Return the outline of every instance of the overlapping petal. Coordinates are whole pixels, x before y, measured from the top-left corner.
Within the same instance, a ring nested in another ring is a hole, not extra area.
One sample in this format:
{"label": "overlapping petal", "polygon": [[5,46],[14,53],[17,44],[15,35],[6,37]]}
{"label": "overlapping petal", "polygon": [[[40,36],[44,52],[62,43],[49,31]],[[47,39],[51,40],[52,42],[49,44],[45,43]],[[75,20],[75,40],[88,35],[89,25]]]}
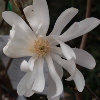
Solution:
{"label": "overlapping petal", "polygon": [[[64,42],[65,42],[78,37],[85,34],[90,31],[94,29],[94,28],[100,24],[100,20],[96,18],[86,18],[86,19],[79,22],[78,21],[78,25],[79,27],[77,32],[75,29],[74,35],[72,32],[71,35],[68,35],[67,40],[64,36],[60,38],[62,39],[61,40]],[[67,34],[66,33],[66,35],[67,35]]]}
{"label": "overlapping petal", "polygon": [[[52,97],[56,92],[56,87],[55,83],[49,74],[48,79],[48,83],[49,87],[48,85],[48,90],[47,94],[48,100],[59,100],[60,98],[60,96],[59,96],[52,98]],[[63,70],[61,66],[55,62],[54,61],[54,66],[60,78],[62,78],[63,74]]]}
{"label": "overlapping petal", "polygon": [[70,39],[68,38],[70,37],[77,33],[79,29],[79,26],[77,22],[75,22],[75,23],[71,25],[69,29],[61,35],[57,37],[59,39],[64,42],[65,42]]}
{"label": "overlapping petal", "polygon": [[36,59],[37,59],[39,58],[35,55],[31,57],[28,62],[29,67],[31,70],[32,71],[33,71],[35,64]]}
{"label": "overlapping petal", "polygon": [[[49,24],[49,19],[50,21],[49,16],[49,12],[46,0],[33,0],[33,12],[36,20],[38,21],[39,25],[38,26],[39,26],[41,22],[42,24],[42,25],[44,32],[43,34],[45,34],[45,36],[48,30]],[[37,23],[37,22],[36,21],[36,23]],[[37,28],[38,28],[38,27],[37,27]]]}
{"label": "overlapping petal", "polygon": [[10,39],[6,46],[5,46],[3,50],[4,54],[8,56],[8,57],[15,58],[27,56],[31,56],[35,54],[34,53],[30,51],[30,49],[34,42],[33,40],[35,39],[31,37],[33,36],[31,36],[26,33],[25,34],[25,30],[24,32],[22,28],[21,30],[21,27],[16,24],[14,29],[15,29],[14,37],[11,39],[11,36]]}
{"label": "overlapping petal", "polygon": [[68,81],[72,80],[75,76],[76,72],[76,67],[75,63],[73,59],[71,59],[68,61],[64,59],[63,59],[58,55],[54,53],[51,53],[51,55],[52,59],[62,66],[62,67],[70,73],[71,71],[71,75],[68,79],[67,77],[67,81]]}
{"label": "overlapping petal", "polygon": [[31,29],[22,18],[13,12],[9,11],[6,11],[2,13],[2,16],[5,21],[10,25],[13,26],[15,23],[19,25],[27,34],[31,34],[33,38],[33,35],[35,38],[35,35],[32,31]]}
{"label": "overlapping petal", "polygon": [[74,8],[69,8],[63,12],[58,18],[56,22],[53,30],[50,35],[55,35],[59,36],[61,33],[63,29],[70,21],[78,12],[78,9]]}
{"label": "overlapping petal", "polygon": [[36,57],[35,55],[31,57],[28,62],[25,60],[22,62],[20,67],[21,71],[27,72],[32,71],[33,71],[34,67],[35,60],[37,59],[37,55]]}
{"label": "overlapping petal", "polygon": [[43,69],[44,65],[43,67],[44,63],[44,59],[42,58],[38,58],[37,65],[36,64],[37,70],[35,77],[34,83],[32,87],[32,90],[36,92],[42,92],[44,89],[45,85],[45,81]]}
{"label": "overlapping petal", "polygon": [[77,59],[76,58],[76,56],[73,50],[67,45],[61,41],[59,40],[57,40],[61,47],[62,52],[66,59],[69,60],[73,58]]}
{"label": "overlapping petal", "polygon": [[54,96],[51,97],[53,98],[60,95],[61,94],[63,90],[63,86],[60,78],[56,71],[51,57],[49,56],[51,55],[48,55],[45,57],[47,62],[50,75],[55,83],[56,85],[56,92]]}
{"label": "overlapping petal", "polygon": [[25,94],[26,90],[26,85],[31,74],[31,72],[27,72],[29,73],[26,73],[24,77],[22,78],[17,87],[17,91],[18,95],[23,96]]}
{"label": "overlapping petal", "polygon": [[37,19],[35,15],[34,16],[33,6],[31,4],[29,7],[28,5],[25,9],[24,7],[24,12],[27,19],[34,32],[37,34],[39,34],[43,35],[44,34],[43,23]]}
{"label": "overlapping petal", "polygon": [[73,52],[74,51],[76,55],[76,59],[75,60],[76,64],[82,65],[81,66],[89,69],[93,69],[94,68],[96,64],[95,60],[92,56],[92,55],[85,51],[81,49],[75,48],[73,48]]}

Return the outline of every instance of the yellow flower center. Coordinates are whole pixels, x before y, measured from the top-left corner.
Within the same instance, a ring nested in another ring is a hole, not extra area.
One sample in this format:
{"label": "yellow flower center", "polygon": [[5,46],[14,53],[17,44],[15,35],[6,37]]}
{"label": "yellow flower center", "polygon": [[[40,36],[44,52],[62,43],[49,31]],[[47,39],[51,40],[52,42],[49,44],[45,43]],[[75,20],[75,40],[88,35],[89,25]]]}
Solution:
{"label": "yellow flower center", "polygon": [[39,37],[38,39],[34,41],[34,51],[33,49],[34,53],[37,53],[35,54],[39,57],[45,56],[51,51],[51,47],[48,41],[43,38],[44,37]]}

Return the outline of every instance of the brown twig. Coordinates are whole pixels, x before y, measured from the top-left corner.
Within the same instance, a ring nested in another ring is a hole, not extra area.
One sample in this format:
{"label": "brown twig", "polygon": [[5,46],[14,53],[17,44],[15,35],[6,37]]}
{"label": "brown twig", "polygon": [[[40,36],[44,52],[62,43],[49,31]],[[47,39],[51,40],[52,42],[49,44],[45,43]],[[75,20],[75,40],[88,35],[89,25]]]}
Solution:
{"label": "brown twig", "polygon": [[[7,11],[7,8],[9,0],[4,0],[5,2],[5,11]],[[4,20],[3,18],[0,24],[0,30],[4,22]]]}
{"label": "brown twig", "polygon": [[9,62],[8,62],[7,66],[4,71],[4,73],[1,80],[1,84],[5,79],[7,74],[7,72],[12,62],[13,58],[10,58]]}
{"label": "brown twig", "polygon": [[[91,12],[92,0],[87,0],[87,4],[86,13],[86,18],[90,17]],[[88,34],[84,34],[86,35],[83,35],[82,40],[80,45],[80,49],[84,49],[87,41],[87,38]],[[82,100],[82,98],[81,93],[76,92],[75,94],[76,96],[76,100]]]}
{"label": "brown twig", "polygon": [[18,7],[22,15],[22,17],[24,20],[28,25],[31,29],[32,29],[28,21],[27,20],[23,10],[23,5],[21,1],[22,0],[13,0],[15,5]]}
{"label": "brown twig", "polygon": [[[91,12],[92,0],[87,0],[87,5],[86,14],[86,18],[90,17]],[[80,44],[80,49],[84,49],[87,41],[87,38],[88,34],[84,34],[86,35],[83,35],[81,45]]]}
{"label": "brown twig", "polygon": [[85,88],[86,88],[88,92],[92,94],[92,96],[96,98],[96,100],[100,100],[96,94],[86,85],[85,84]]}

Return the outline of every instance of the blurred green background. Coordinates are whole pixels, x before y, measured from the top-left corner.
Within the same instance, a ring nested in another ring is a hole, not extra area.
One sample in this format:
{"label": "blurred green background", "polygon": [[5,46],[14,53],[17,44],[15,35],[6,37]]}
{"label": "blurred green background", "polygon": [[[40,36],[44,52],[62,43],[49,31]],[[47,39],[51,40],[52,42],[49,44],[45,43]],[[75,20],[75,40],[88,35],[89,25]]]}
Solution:
{"label": "blurred green background", "polygon": [[[97,63],[97,64],[95,68],[96,69],[90,70],[83,68],[80,69],[84,76],[86,81],[86,83],[96,94],[100,99],[100,26],[99,26],[93,30],[89,33],[87,42],[85,48],[85,50],[92,54],[95,59]],[[48,33],[49,34],[52,30],[55,22],[58,16],[66,9],[70,7],[75,7],[80,10],[79,11],[79,12],[73,20],[68,24],[64,30],[65,31],[73,22],[77,22],[83,20],[85,17],[86,10],[86,6],[87,0],[47,0],[48,6],[49,6],[50,18],[50,27]],[[65,78],[68,77],[68,73],[66,71],[64,74],[63,80],[64,88],[64,92],[66,96],[66,98],[62,98],[62,100],[76,100],[75,97],[75,92],[67,87],[69,86],[74,87],[74,83],[73,81],[69,82],[65,81]],[[100,0],[92,0],[92,6],[91,13],[91,17],[95,17],[99,19],[100,19]],[[77,38],[68,42],[68,44],[72,47],[77,47],[79,48],[81,41],[82,37],[78,37],[80,38]],[[4,23],[1,29],[0,30],[0,35],[9,34],[9,31],[11,28],[8,24],[4,22]],[[12,0],[10,0],[8,7],[8,9],[20,15],[21,17],[21,14],[19,10],[14,4]],[[82,100],[92,100],[93,98],[89,92],[85,89],[84,90],[82,93]],[[4,0],[0,0],[0,21],[1,23],[2,17],[1,15],[4,10]],[[22,0],[23,4],[23,7],[25,7],[31,4],[32,4],[32,0]],[[40,96],[35,94],[30,98],[27,99],[31,100],[39,100]],[[45,96],[42,97],[46,98]],[[0,64],[1,66],[1,61]]]}

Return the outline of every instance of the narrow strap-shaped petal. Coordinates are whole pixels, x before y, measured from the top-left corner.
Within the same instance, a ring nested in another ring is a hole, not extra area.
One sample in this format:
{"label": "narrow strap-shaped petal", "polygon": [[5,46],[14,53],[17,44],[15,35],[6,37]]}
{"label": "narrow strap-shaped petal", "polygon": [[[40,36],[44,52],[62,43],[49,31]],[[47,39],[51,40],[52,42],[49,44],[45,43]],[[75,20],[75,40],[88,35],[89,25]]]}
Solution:
{"label": "narrow strap-shaped petal", "polygon": [[[35,17],[39,24],[42,23],[43,28],[44,32],[44,34],[46,34],[48,30],[49,24],[49,12],[46,0],[33,0],[33,12]],[[38,24],[38,26],[39,26],[39,25]]]}
{"label": "narrow strap-shaped petal", "polygon": [[19,96],[23,96],[26,90],[26,84],[28,80],[29,76],[30,78],[31,72],[27,72],[29,73],[26,73],[24,77],[22,78],[17,87],[17,92]]}
{"label": "narrow strap-shaped petal", "polygon": [[79,27],[79,26],[77,22],[75,22],[75,23],[71,25],[69,29],[61,35],[57,37],[59,39],[64,42],[66,42],[69,38],[75,34],[76,34],[77,31],[78,33]]}
{"label": "narrow strap-shaped petal", "polygon": [[45,57],[47,62],[50,75],[55,83],[56,85],[56,94],[53,96],[51,97],[53,98],[60,95],[61,94],[63,90],[63,86],[60,78],[56,71],[51,57],[49,56],[51,55],[48,55]]}
{"label": "narrow strap-shaped petal", "polygon": [[38,58],[37,65],[36,64],[37,70],[36,75],[33,86],[32,85],[32,90],[38,92],[42,92],[44,90],[45,84],[44,72],[43,71],[44,59],[42,58]]}
{"label": "narrow strap-shaped petal", "polygon": [[63,59],[58,55],[54,53],[51,53],[51,55],[52,59],[62,66],[62,67],[70,73],[71,71],[71,75],[68,79],[67,77],[67,81],[68,81],[72,80],[75,76],[76,72],[76,67],[75,63],[73,59],[71,59],[68,61]]}
{"label": "narrow strap-shaped petal", "polygon": [[[78,23],[79,28],[78,31],[74,34],[69,36],[69,38],[67,38],[67,42],[68,41],[72,39],[76,38],[87,33],[92,30],[100,24],[100,20],[95,18],[87,18],[79,22]],[[66,41],[63,41],[63,38],[62,41],[64,42]]]}
{"label": "narrow strap-shaped petal", "polygon": [[[48,79],[48,83],[49,87],[48,85],[48,90],[47,94],[48,100],[59,100],[60,98],[60,96],[59,96],[52,98],[52,97],[56,92],[56,87],[55,83],[49,74]],[[54,65],[57,72],[60,78],[62,78],[63,74],[63,70],[61,66],[55,62],[54,61]]]}
{"label": "narrow strap-shaped petal", "polygon": [[74,81],[79,92],[82,92],[84,88],[85,84],[85,81],[83,76],[81,72],[76,68],[76,74],[74,78]]}
{"label": "narrow strap-shaped petal", "polygon": [[56,87],[55,83],[51,77],[50,78],[50,74],[48,78],[49,82],[48,90],[47,94],[48,100],[59,100],[60,99],[60,95],[53,98],[52,97],[56,92]]}
{"label": "narrow strap-shaped petal", "polygon": [[13,26],[14,23],[18,24],[27,34],[31,34],[30,33],[34,35],[31,29],[25,22],[21,17],[13,12],[9,11],[6,11],[2,13],[2,16],[5,21],[10,25]]}
{"label": "narrow strap-shaped petal", "polygon": [[56,22],[53,30],[50,35],[60,35],[62,30],[63,30],[63,29],[70,21],[78,12],[78,9],[74,8],[70,8],[66,10],[58,17],[58,18]]}
{"label": "narrow strap-shaped petal", "polygon": [[76,57],[75,61],[78,65],[82,65],[81,66],[89,69],[93,69],[94,68],[96,64],[95,59],[92,57],[93,56],[84,50],[76,48],[73,48],[74,53],[75,51]]}
{"label": "narrow strap-shaped petal", "polygon": [[69,60],[73,58],[77,59],[76,58],[74,51],[66,44],[59,40],[57,40],[61,47],[62,52],[64,56],[65,56],[67,60]]}

